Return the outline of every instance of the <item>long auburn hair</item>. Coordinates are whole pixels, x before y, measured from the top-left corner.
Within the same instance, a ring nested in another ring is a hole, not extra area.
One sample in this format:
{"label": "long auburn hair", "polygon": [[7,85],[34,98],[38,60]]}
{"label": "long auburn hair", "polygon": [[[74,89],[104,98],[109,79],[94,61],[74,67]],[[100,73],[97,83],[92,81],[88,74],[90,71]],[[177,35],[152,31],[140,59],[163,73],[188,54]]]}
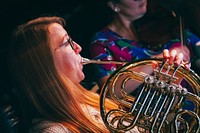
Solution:
{"label": "long auburn hair", "polygon": [[[56,70],[52,55],[50,48],[50,41],[48,29],[49,25],[53,23],[58,23],[65,27],[65,20],[60,17],[54,16],[42,16],[44,17],[39,17],[17,27],[17,28],[13,33],[11,44],[12,44],[9,53],[10,62],[9,63],[10,69],[13,76],[21,86],[19,88],[20,98],[26,98],[23,102],[28,104],[27,106],[32,105],[32,109],[36,110],[37,116],[53,121],[60,122],[73,132],[109,132],[104,125],[99,125],[99,123],[95,123],[90,117],[86,115],[80,105],[90,105],[98,109],[99,109],[99,95],[85,89],[79,84],[74,84],[66,77]],[[110,106],[115,106],[111,101]]]}

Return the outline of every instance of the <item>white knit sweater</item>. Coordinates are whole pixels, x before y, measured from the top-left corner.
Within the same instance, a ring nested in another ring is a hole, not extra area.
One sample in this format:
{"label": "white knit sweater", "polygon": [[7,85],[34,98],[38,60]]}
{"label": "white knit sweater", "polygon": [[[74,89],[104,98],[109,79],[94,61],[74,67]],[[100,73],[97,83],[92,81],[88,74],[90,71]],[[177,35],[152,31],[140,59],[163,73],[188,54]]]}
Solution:
{"label": "white knit sweater", "polygon": [[[50,121],[38,119],[35,119],[33,122],[32,128],[29,131],[29,133],[73,133],[63,125],[61,123]],[[86,114],[87,113],[89,116],[93,117],[92,118],[96,123],[103,124],[102,117],[101,119],[100,112],[98,111],[94,108],[90,106],[83,106],[83,108]],[[139,133],[138,129],[136,127],[132,129],[131,130],[126,132],[127,133]]]}

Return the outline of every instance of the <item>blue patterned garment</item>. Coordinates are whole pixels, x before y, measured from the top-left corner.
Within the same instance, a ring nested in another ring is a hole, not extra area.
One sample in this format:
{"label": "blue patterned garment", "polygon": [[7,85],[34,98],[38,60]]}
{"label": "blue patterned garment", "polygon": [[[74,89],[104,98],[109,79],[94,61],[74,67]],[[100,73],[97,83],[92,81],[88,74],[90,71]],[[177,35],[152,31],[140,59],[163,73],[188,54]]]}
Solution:
{"label": "blue patterned garment", "polygon": [[[178,39],[171,40],[163,45],[163,47],[158,51],[153,51],[149,49],[148,49],[141,44],[133,40],[128,40],[123,38],[114,32],[107,28],[106,28],[98,32],[97,32],[91,42],[91,55],[93,59],[107,60],[124,61],[133,61],[139,59],[149,58],[153,56],[154,55],[161,54],[164,49],[169,49],[180,46],[181,44],[180,40]],[[97,77],[97,80],[105,76],[113,73],[120,65],[110,64],[106,64],[108,65],[102,64],[104,65],[95,65],[96,69],[95,69]],[[190,50],[194,49],[196,43],[200,41],[198,37],[193,34],[189,32],[187,32],[186,36],[188,45]],[[193,56],[192,54],[191,57]]]}

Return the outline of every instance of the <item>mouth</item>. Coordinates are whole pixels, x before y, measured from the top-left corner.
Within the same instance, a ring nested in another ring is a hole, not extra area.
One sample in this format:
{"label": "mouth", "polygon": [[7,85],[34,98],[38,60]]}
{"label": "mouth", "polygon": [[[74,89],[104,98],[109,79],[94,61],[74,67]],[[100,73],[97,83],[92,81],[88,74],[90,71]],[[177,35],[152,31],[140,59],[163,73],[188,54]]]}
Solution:
{"label": "mouth", "polygon": [[82,56],[79,62],[81,70],[82,68],[83,70],[84,61],[83,63],[83,58]]}

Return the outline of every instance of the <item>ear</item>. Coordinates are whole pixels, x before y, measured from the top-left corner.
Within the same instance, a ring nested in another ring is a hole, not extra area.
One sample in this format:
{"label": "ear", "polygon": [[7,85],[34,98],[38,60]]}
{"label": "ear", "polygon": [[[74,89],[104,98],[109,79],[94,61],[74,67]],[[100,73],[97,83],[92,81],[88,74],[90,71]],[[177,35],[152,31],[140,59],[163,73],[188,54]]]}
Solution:
{"label": "ear", "polygon": [[119,9],[118,4],[111,1],[110,0],[107,4],[109,8],[110,7],[114,12],[119,12],[120,11],[120,7]]}

